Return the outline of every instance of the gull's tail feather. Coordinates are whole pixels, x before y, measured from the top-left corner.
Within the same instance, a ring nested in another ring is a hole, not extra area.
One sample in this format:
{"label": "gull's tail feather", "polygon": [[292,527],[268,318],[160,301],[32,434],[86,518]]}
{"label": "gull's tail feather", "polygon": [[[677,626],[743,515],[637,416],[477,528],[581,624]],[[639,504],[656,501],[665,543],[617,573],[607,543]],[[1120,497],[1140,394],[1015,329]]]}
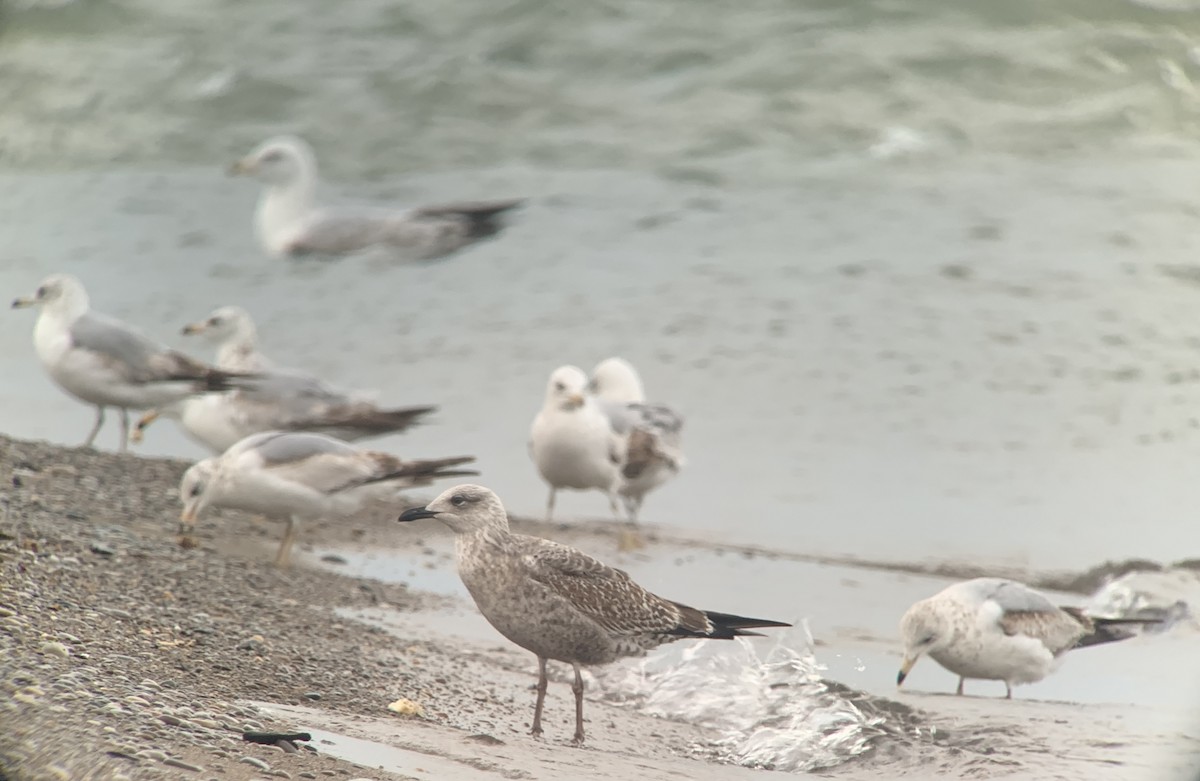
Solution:
{"label": "gull's tail feather", "polygon": [[503,214],[524,203],[524,199],[506,199],[508,200],[468,202],[425,207],[420,210],[422,216],[460,218],[466,221],[466,239],[479,239],[494,235],[504,228]]}
{"label": "gull's tail feather", "polygon": [[157,381],[191,381],[197,393],[235,389],[244,385],[253,386],[252,382],[243,382],[261,379],[262,375],[251,372],[236,372],[219,369],[191,358],[183,353],[171,350],[155,355],[151,360],[153,377],[145,378]]}
{"label": "gull's tail feather", "polygon": [[198,392],[216,392],[232,390],[245,387],[254,387],[254,381],[262,378],[262,374],[223,371],[219,369],[211,368],[205,371],[202,376],[184,378],[196,380]]}
{"label": "gull's tail feather", "polygon": [[755,628],[782,628],[791,627],[790,623],[780,622],[771,620],[747,617],[711,611],[704,611],[704,615],[711,622],[713,629],[709,637],[719,639],[729,639],[739,636],[762,636],[762,633],[747,631],[743,630]]}
{"label": "gull's tail feather", "polygon": [[671,603],[680,609],[682,616],[679,625],[667,634],[683,637],[722,639],[730,639],[740,636],[762,636],[759,632],[744,631],[753,628],[790,627],[791,624],[764,619],[753,618],[711,611],[698,610],[679,603]]}
{"label": "gull's tail feather", "polygon": [[1138,635],[1142,630],[1163,625],[1168,619],[1163,617],[1147,618],[1130,617],[1114,618],[1105,618],[1088,616],[1081,609],[1073,607],[1062,607],[1063,611],[1069,614],[1085,627],[1089,629],[1089,633],[1080,638],[1073,647],[1082,648],[1125,640]]}
{"label": "gull's tail feather", "polygon": [[480,473],[475,470],[453,469],[452,467],[475,462],[474,455],[448,458],[407,461],[396,459],[390,464],[389,468],[367,482],[372,483],[400,479],[407,479],[411,485],[426,485],[434,480],[449,477],[476,476]]}
{"label": "gull's tail feather", "polygon": [[426,406],[386,409],[379,409],[373,406],[364,404],[331,411],[329,415],[305,425],[300,428],[344,428],[366,435],[376,435],[401,432],[424,422],[424,418],[439,409],[432,405]]}

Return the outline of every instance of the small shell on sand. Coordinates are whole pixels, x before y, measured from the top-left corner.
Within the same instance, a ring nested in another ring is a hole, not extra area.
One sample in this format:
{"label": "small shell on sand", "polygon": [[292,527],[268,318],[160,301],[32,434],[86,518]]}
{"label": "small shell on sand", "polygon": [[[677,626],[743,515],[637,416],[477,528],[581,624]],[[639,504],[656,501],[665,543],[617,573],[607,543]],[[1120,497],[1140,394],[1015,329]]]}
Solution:
{"label": "small shell on sand", "polygon": [[387,706],[388,710],[403,716],[409,716],[424,717],[425,713],[423,706],[411,700],[405,698],[401,698],[391,703]]}

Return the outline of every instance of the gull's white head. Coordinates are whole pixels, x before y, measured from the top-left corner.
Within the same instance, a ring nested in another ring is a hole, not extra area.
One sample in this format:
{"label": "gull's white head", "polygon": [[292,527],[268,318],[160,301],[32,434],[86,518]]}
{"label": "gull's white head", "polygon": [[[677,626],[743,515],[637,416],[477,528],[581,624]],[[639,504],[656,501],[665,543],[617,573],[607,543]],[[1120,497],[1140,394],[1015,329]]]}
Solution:
{"label": "gull's white head", "polygon": [[544,404],[544,409],[558,409],[566,411],[571,411],[582,407],[586,401],[585,394],[589,380],[582,370],[575,366],[567,365],[558,368],[551,375],[548,382]]}
{"label": "gull's white head", "polygon": [[256,329],[251,317],[244,309],[234,306],[227,306],[213,310],[206,319],[187,324],[182,330],[183,335],[203,334],[214,344],[221,344],[231,340],[253,343],[256,339]]}
{"label": "gull's white head", "polygon": [[901,635],[904,646],[904,655],[897,678],[897,686],[901,685],[912,668],[921,656],[927,653],[934,652],[948,644],[953,640],[951,628],[931,600],[927,599],[916,603],[902,617],[900,625]]}
{"label": "gull's white head", "polygon": [[640,378],[635,368],[627,361],[619,357],[611,357],[598,364],[593,370],[589,386],[593,394],[608,401],[632,403],[645,401],[644,389]]}
{"label": "gull's white head", "polygon": [[469,533],[490,528],[508,529],[508,522],[506,512],[498,496],[486,487],[469,484],[464,484],[449,488],[426,506],[407,510],[397,519],[403,523],[428,518],[437,518],[458,534]]}
{"label": "gull's white head", "polygon": [[71,316],[78,316],[87,312],[89,305],[87,292],[78,278],[68,274],[53,274],[42,280],[34,294],[15,299],[12,303],[12,308],[21,308],[37,306],[50,311]]}
{"label": "gull's white head", "polygon": [[218,478],[216,458],[206,458],[196,463],[185,472],[180,482],[180,497],[184,507],[181,516],[181,525],[190,526],[194,525],[199,516],[209,506],[213,492],[213,488]]}
{"label": "gull's white head", "polygon": [[316,179],[317,166],[314,152],[307,142],[297,136],[277,136],[265,141],[244,157],[233,164],[230,170],[230,174],[251,176],[268,185],[285,187],[298,182],[310,182]]}

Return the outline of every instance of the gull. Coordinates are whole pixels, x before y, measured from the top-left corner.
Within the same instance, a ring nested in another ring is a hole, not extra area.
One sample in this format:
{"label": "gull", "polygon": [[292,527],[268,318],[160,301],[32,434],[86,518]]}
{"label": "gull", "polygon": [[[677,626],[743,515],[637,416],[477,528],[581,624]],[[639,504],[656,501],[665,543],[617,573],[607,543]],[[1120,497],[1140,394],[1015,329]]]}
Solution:
{"label": "gull", "polygon": [[633,365],[618,356],[603,361],[594,368],[588,385],[613,428],[625,441],[625,457],[621,465],[618,491],[631,522],[637,522],[641,506],[647,494],[678,474],[684,463],[681,445],[682,416],[666,405],[647,403],[641,380]]}
{"label": "gull", "polygon": [[621,480],[621,467],[625,459],[625,441],[613,428],[595,398],[586,393],[588,378],[580,368],[568,365],[557,368],[551,375],[547,385],[543,406],[531,424],[530,453],[540,474],[550,487],[546,515],[546,521],[552,521],[557,491],[561,489],[586,490],[600,490],[607,493],[614,516],[618,513],[617,494]]}
{"label": "gull", "polygon": [[453,468],[476,460],[470,456],[424,460],[405,461],[387,453],[357,449],[347,443],[325,435],[305,432],[265,432],[245,438],[220,456],[207,458],[191,466],[181,478],[180,493],[182,503],[181,528],[187,531],[209,506],[238,509],[271,517],[283,517],[288,526],[275,559],[276,566],[287,566],[298,525],[305,520],[347,516],[362,509],[370,500],[393,497],[399,489],[428,485],[438,478],[478,475],[477,471]]}
{"label": "gull", "polygon": [[1012,698],[1012,685],[1039,682],[1058,667],[1066,651],[1126,639],[1135,635],[1126,625],[1160,624],[1161,619],[1105,618],[1088,616],[1080,608],[1055,606],[1047,597],[1017,581],[995,578],[979,578],[952,585],[937,594],[914,604],[904,615],[900,624],[905,650],[896,685],[901,685],[919,658],[926,654],[959,678],[956,694],[962,695],[965,679],[1004,680],[1007,700]]}
{"label": "gull", "polygon": [[256,379],[245,383],[232,393],[191,396],[147,413],[136,424],[132,441],[140,442],[147,427],[159,417],[176,419],[191,438],[218,455],[248,435],[269,431],[313,431],[349,441],[405,431],[436,410],[436,406],[384,408],[331,387],[315,376],[294,370],[278,368],[257,350],[256,329],[250,315],[241,308],[229,306],[216,309],[206,319],[184,326],[183,333],[189,335],[203,334],[217,344],[217,366],[223,369],[254,371]]}
{"label": "gull", "polygon": [[683,638],[729,639],[740,636],[759,635],[750,628],[787,627],[786,623],[701,610],[654,595],[633,581],[628,575],[570,547],[539,538],[510,533],[506,511],[495,493],[478,485],[461,485],[448,489],[427,506],[406,510],[398,519],[403,522],[435,517],[455,532],[458,573],[485,619],[506,638],[537,656],[539,675],[531,735],[542,735],[541,718],[547,686],[546,661],[555,660],[573,665],[576,714],[574,743],[584,742],[582,666],[606,665],[626,656],[639,656],[663,644]]}
{"label": "gull", "polygon": [[259,371],[276,368],[272,362],[258,350],[258,339],[257,328],[251,316],[245,309],[235,306],[224,306],[214,310],[202,320],[185,325],[182,329],[183,335],[204,335],[216,346],[215,365],[228,370]]}
{"label": "gull", "polygon": [[125,453],[129,436],[128,411],[162,406],[199,392],[227,390],[245,379],[240,373],[216,369],[150,339],[126,323],[90,310],[88,294],[79,279],[67,274],[55,274],[44,279],[32,296],[18,298],[12,302],[12,308],[41,307],[34,331],[35,350],[43,366],[54,382],[68,394],[96,408],[96,421],[82,446],[91,447],[103,424],[107,407],[119,408],[121,426],[120,451]]}
{"label": "gull", "polygon": [[335,210],[317,206],[315,201],[318,179],[316,156],[307,142],[291,135],[269,138],[231,167],[231,174],[252,176],[265,185],[253,219],[259,244],[269,256],[280,258],[309,254],[336,256],[357,252],[378,245],[421,260],[442,257],[501,230],[503,214],[522,203],[521,199],[458,203],[405,209],[372,207],[348,207]]}

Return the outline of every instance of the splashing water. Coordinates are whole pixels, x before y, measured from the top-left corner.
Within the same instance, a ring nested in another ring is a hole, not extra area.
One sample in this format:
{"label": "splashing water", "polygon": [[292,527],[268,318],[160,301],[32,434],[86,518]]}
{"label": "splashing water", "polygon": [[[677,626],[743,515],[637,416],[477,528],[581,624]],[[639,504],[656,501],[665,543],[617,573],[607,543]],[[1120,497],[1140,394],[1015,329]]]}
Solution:
{"label": "splashing water", "polygon": [[628,703],[651,715],[697,724],[708,734],[705,744],[696,748],[728,763],[786,771],[807,771],[837,765],[868,750],[884,718],[865,714],[857,705],[832,690],[818,673],[822,669],[811,652],[811,639],[805,626],[802,650],[795,650],[790,636],[783,637],[761,658],[749,641],[739,638],[732,650],[728,645],[700,644],[688,648],[680,654],[668,652],[645,659],[641,665],[603,680],[606,699]]}

